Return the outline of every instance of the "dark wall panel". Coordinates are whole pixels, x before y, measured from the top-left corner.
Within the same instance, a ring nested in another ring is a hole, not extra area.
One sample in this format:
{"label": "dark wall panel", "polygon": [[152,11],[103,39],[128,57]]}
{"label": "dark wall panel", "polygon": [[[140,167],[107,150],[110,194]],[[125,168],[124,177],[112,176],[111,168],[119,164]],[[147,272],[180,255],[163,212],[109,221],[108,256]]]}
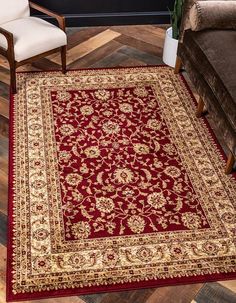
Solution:
{"label": "dark wall panel", "polygon": [[78,26],[101,25],[129,24],[166,23],[170,23],[168,8],[172,9],[174,0],[63,0],[33,0],[35,2],[60,13],[66,15],[67,26]]}

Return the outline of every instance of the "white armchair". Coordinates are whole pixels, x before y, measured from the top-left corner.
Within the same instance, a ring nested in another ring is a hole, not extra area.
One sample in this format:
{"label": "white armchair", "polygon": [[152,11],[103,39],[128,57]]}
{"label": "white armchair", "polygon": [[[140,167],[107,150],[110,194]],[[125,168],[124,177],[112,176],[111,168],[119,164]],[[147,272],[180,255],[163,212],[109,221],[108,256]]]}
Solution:
{"label": "white armchair", "polygon": [[[0,54],[6,57],[9,62],[11,78],[11,88],[13,93],[16,93],[16,68],[26,63],[32,62],[34,60],[48,55],[58,51],[61,51],[62,69],[63,73],[66,73],[66,52],[67,38],[65,32],[65,21],[64,17],[27,0],[0,0]],[[39,18],[33,17],[30,16],[30,7],[35,9],[57,19],[59,27],[53,25]]]}

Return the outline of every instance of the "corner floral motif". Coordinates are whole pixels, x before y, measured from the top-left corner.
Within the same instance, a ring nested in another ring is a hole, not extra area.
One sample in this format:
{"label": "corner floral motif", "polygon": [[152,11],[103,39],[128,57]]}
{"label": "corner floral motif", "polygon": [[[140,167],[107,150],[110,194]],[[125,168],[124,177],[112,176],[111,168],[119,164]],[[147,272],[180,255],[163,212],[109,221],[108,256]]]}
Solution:
{"label": "corner floral motif", "polygon": [[148,92],[145,87],[138,87],[134,89],[134,94],[138,95],[137,96],[142,98],[148,96]]}
{"label": "corner floral motif", "polygon": [[57,91],[57,99],[60,101],[68,101],[71,97],[70,93],[69,93],[65,91]]}
{"label": "corner floral motif", "polygon": [[200,228],[201,224],[201,220],[199,216],[199,215],[196,214],[191,212],[187,212],[183,214],[182,213],[182,218],[181,218],[183,223],[187,228],[192,229],[196,229]]}

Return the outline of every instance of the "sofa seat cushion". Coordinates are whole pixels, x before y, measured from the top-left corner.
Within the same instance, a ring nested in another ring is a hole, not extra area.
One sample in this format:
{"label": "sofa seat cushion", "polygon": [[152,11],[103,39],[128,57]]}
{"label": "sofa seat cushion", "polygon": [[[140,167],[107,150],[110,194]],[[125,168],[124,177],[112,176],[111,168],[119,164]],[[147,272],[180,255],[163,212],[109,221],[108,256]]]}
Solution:
{"label": "sofa seat cushion", "polygon": [[[29,58],[62,46],[67,44],[67,40],[66,35],[61,29],[39,18],[33,17],[27,17],[25,18],[17,19],[1,25],[1,27],[7,30],[13,34],[14,38],[14,42],[15,60],[19,62]],[[6,49],[7,47],[7,42],[4,36],[0,34],[0,46]]]}
{"label": "sofa seat cushion", "polygon": [[215,106],[220,106],[224,112],[233,128],[236,129],[236,57],[235,53],[236,45],[236,31],[232,30],[207,30],[196,32],[189,30],[185,32],[183,45],[186,49],[191,57],[191,60],[197,68],[199,72],[208,84],[219,103]]}

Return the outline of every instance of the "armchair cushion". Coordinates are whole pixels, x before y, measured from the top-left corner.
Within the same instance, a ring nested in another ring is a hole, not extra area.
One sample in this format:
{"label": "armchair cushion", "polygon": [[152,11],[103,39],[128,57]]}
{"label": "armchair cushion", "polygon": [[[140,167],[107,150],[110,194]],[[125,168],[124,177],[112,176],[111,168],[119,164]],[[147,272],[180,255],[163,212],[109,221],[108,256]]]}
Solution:
{"label": "armchair cushion", "polygon": [[[33,17],[28,17],[11,21],[7,23],[1,25],[1,27],[10,32],[13,33],[14,39],[14,43],[15,61],[19,62],[42,53],[46,52],[59,47],[63,46],[67,44],[67,40],[66,35],[62,30],[46,21],[39,18]],[[7,42],[4,36],[0,35],[0,46],[7,50]]]}
{"label": "armchair cushion", "polygon": [[190,16],[189,14],[191,28],[193,31],[197,31],[210,28],[215,29],[236,29],[236,1],[197,1],[192,7],[190,11]]}
{"label": "armchair cushion", "polygon": [[28,0],[0,0],[0,24],[1,24],[20,18],[28,17],[30,15],[29,4]]}

